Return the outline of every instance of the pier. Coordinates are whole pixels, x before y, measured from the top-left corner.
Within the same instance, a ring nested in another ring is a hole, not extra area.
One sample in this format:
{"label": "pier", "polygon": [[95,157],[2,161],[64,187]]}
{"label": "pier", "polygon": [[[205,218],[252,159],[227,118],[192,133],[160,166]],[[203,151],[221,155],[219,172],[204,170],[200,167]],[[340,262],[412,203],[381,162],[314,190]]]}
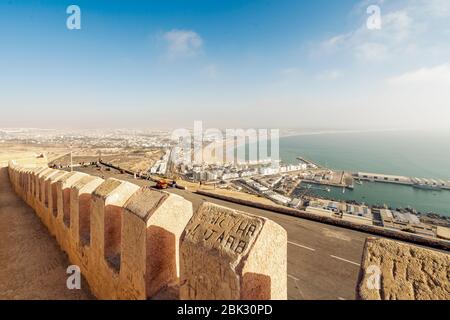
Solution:
{"label": "pier", "polygon": [[299,157],[295,158],[299,161],[309,166],[313,166],[317,168],[322,168],[321,166],[311,161],[300,156]]}
{"label": "pier", "polygon": [[386,183],[406,185],[412,186],[420,189],[437,190],[450,190],[450,181],[446,181],[439,179],[429,179],[392,175],[381,174],[371,173],[359,172],[353,174],[354,178],[363,181]]}

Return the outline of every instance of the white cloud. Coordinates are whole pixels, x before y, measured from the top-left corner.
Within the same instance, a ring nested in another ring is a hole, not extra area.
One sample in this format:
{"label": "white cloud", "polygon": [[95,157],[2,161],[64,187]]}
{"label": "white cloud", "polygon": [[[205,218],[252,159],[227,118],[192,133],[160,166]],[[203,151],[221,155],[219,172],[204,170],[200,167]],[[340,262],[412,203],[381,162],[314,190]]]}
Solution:
{"label": "white cloud", "polygon": [[387,81],[391,86],[408,86],[421,87],[422,89],[431,88],[437,88],[435,87],[444,88],[442,87],[450,88],[450,63],[446,63],[438,66],[421,68],[401,75],[389,78]]}
{"label": "white cloud", "polygon": [[163,37],[168,44],[168,53],[170,57],[191,56],[195,56],[199,51],[203,45],[203,41],[199,34],[193,31],[189,30],[179,30],[175,29],[164,33]]}
{"label": "white cloud", "polygon": [[322,42],[318,50],[323,54],[335,53],[341,50],[351,52],[354,57],[360,60],[367,61],[382,61],[386,59],[392,51],[396,53],[404,49],[404,45],[411,42],[410,36],[412,33],[413,18],[405,11],[400,10],[382,14],[382,26],[381,30],[369,30],[365,22],[357,29],[353,31],[334,36]]}
{"label": "white cloud", "polygon": [[[450,53],[448,47],[443,39],[447,36],[450,28],[450,0],[399,0],[395,1],[371,0],[362,0],[354,8],[350,16],[353,20],[356,16],[360,20],[358,27],[353,30],[338,34],[326,39],[314,48],[313,56],[341,53],[361,61],[378,61],[392,60],[413,54],[417,57],[435,55],[444,56]],[[369,30],[366,25],[366,21],[369,16],[366,11],[367,7],[375,4],[381,7],[381,30]],[[429,51],[433,46],[433,52]]]}
{"label": "white cloud", "polygon": [[355,54],[357,58],[361,60],[370,62],[371,61],[382,61],[386,59],[388,54],[388,50],[386,46],[378,43],[363,43],[355,48]]}
{"label": "white cloud", "polygon": [[342,77],[343,75],[341,71],[337,70],[333,69],[335,70],[328,70],[318,74],[316,78],[319,80],[335,80]]}
{"label": "white cloud", "polygon": [[432,67],[424,67],[387,79],[387,84],[384,91],[380,92],[379,101],[379,106],[389,107],[394,113],[394,110],[403,110],[403,118],[407,120],[410,124],[416,123],[428,128],[449,128],[450,110],[448,107],[448,101],[450,101],[450,70],[450,62]]}
{"label": "white cloud", "polygon": [[350,40],[351,40],[353,36],[353,32],[348,33],[335,36],[334,36],[322,42],[320,50],[324,52],[325,53],[331,53],[343,46]]}
{"label": "white cloud", "polygon": [[450,16],[450,2],[447,0],[427,0],[425,1],[420,1],[420,3],[419,8],[426,14],[428,14],[437,17],[446,17]]}
{"label": "white cloud", "polygon": [[382,16],[382,22],[383,38],[385,38],[392,41],[399,42],[406,40],[411,34],[411,30],[413,26],[413,19],[410,14],[407,10],[401,10],[388,13]]}
{"label": "white cloud", "polygon": [[292,67],[290,68],[285,68],[281,70],[281,74],[285,76],[293,75],[294,74],[298,74],[300,72],[298,68]]}

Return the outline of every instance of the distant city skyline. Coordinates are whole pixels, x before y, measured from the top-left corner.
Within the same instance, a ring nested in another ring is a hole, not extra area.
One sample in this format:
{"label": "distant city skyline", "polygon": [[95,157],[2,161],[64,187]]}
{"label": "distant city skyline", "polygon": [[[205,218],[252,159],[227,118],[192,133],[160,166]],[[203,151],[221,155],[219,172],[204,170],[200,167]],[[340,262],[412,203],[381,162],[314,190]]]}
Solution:
{"label": "distant city skyline", "polygon": [[[278,0],[251,1],[163,0],[153,1],[10,1],[0,3],[0,82],[1,128],[16,127],[87,129],[94,128],[143,128],[166,129],[182,127],[190,128],[195,120],[202,120],[207,127],[228,128],[381,129],[449,129],[450,71],[450,2],[445,0],[301,1]],[[66,8],[75,4],[81,8],[81,30],[68,30]],[[369,29],[367,8],[372,5],[379,6],[381,15],[381,29]]]}

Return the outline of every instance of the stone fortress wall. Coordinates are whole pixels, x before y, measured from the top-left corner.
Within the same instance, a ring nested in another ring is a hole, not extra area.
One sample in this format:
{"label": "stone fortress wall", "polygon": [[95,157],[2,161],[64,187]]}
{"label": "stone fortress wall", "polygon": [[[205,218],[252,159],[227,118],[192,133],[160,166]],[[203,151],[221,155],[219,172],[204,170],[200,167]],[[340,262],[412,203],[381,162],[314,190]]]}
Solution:
{"label": "stone fortress wall", "polygon": [[447,253],[386,239],[368,237],[366,240],[357,287],[356,298],[363,300],[450,300],[450,255]]}
{"label": "stone fortress wall", "polygon": [[[131,183],[114,179],[105,180],[81,173],[50,169],[44,159],[27,158],[20,161],[10,161],[8,169],[11,182],[15,192],[31,206],[68,256],[72,264],[79,266],[93,293],[98,299],[178,299],[187,300],[202,299],[245,300],[283,300],[287,298],[287,235],[285,230],[277,224],[267,219],[208,203],[204,203],[197,211],[193,212],[192,204],[180,196],[137,186]],[[450,255],[445,251],[438,251],[386,239],[368,238],[364,249],[359,277],[355,292],[357,299],[371,300],[400,299],[450,300]]]}
{"label": "stone fortress wall", "polygon": [[79,267],[93,294],[100,299],[149,299],[162,297],[187,300],[201,299],[210,300],[216,299],[233,300],[247,299],[262,300],[287,300],[287,233],[281,226],[267,219],[204,202],[197,212],[193,212],[192,203],[177,195],[139,187],[131,183],[114,179],[105,180],[82,173],[61,171],[49,168],[44,161],[18,161],[9,161],[9,176],[15,192],[33,209],[68,256],[71,263]]}

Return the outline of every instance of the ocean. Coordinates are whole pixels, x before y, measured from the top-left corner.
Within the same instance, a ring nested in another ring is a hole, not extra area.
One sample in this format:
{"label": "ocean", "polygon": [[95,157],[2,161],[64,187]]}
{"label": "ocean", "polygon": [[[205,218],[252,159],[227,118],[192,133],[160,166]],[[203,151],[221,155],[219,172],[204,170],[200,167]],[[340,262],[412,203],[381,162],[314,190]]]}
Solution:
{"label": "ocean", "polygon": [[[329,168],[354,172],[365,172],[406,176],[410,177],[442,179],[446,181],[450,180],[450,132],[383,131],[383,132],[351,133],[340,133],[305,135],[285,137],[280,139],[280,158],[285,163],[298,163],[297,157],[300,156]],[[361,185],[355,184],[355,189],[342,192],[342,188],[331,188],[331,192],[314,190],[315,195],[338,200],[353,200],[371,205],[386,205],[396,208],[404,208],[409,206],[423,213],[432,212],[444,215],[450,216],[450,190],[437,191],[433,190],[421,190],[412,187],[371,182],[365,182]]]}

